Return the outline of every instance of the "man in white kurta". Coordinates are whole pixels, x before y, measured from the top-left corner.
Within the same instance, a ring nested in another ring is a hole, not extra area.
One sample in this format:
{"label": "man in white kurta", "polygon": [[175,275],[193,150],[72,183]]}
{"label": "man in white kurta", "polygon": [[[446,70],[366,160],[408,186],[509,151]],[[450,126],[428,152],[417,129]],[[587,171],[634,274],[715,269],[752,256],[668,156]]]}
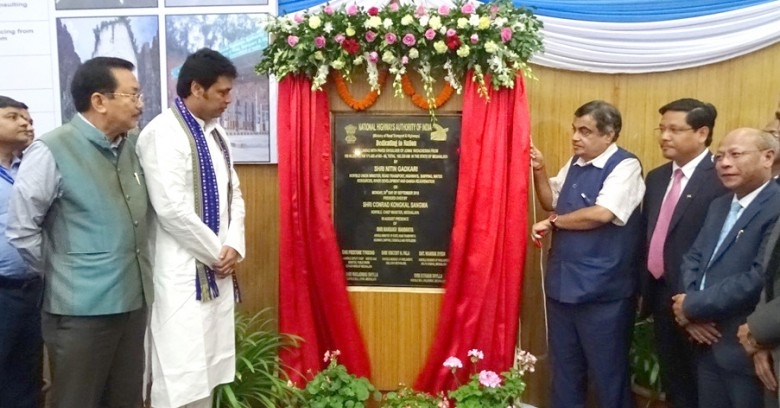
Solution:
{"label": "man in white kurta", "polygon": [[[237,261],[243,258],[245,250],[244,225],[245,210],[238,179],[230,159],[225,131],[218,123],[218,118],[230,102],[230,91],[235,73],[229,61],[213,50],[201,50],[190,56],[181,69],[177,91],[180,97],[173,106],[156,117],[141,133],[137,146],[137,152],[145,173],[150,199],[157,214],[154,262],[154,286],[156,298],[151,311],[149,338],[152,382],[151,401],[153,408],[198,407],[211,407],[211,396],[216,385],[233,381],[235,373],[234,316],[234,268]],[[198,168],[193,169],[193,158],[202,165],[188,132],[181,121],[181,112],[190,113],[191,125],[205,138],[218,190],[219,227],[217,234],[203,221],[196,208],[200,178]],[[219,295],[208,300],[196,290],[196,262],[212,267]]]}

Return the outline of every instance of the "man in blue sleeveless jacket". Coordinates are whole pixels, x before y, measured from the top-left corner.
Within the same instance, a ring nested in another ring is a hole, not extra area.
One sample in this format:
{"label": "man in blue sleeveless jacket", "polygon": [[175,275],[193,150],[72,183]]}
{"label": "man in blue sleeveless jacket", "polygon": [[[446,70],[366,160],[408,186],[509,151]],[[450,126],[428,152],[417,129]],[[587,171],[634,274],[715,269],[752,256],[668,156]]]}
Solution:
{"label": "man in blue sleeveless jacket", "polygon": [[628,352],[635,307],[636,278],[632,265],[640,232],[638,208],[645,190],[640,162],[634,155],[616,145],[622,125],[621,115],[615,107],[603,101],[590,101],[576,110],[572,128],[572,143],[574,155],[556,176],[548,179],[541,152],[533,147],[531,152],[536,191],[543,209],[554,212],[550,217],[533,225],[533,232],[538,236],[553,232],[545,283],[549,316],[549,344],[552,369],[552,408],[585,407],[588,374],[592,374],[600,408],[620,408],[632,406],[628,365]]}

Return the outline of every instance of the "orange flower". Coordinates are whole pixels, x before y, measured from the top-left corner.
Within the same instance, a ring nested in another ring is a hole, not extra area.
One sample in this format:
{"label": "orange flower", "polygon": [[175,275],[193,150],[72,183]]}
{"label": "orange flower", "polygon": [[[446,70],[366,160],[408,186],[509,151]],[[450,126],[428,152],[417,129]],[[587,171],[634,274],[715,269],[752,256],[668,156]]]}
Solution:
{"label": "orange flower", "polygon": [[332,72],[331,77],[335,84],[338,95],[349,107],[356,111],[363,111],[369,108],[375,104],[379,95],[379,91],[385,84],[387,77],[387,71],[380,71],[378,78],[379,89],[369,92],[366,96],[359,100],[355,99],[350,92],[341,74],[337,72]]}
{"label": "orange flower", "polygon": [[438,109],[448,101],[453,94],[454,90],[450,84],[445,81],[444,87],[436,97],[433,106],[429,106],[428,100],[423,95],[419,95],[416,91],[413,84],[406,74],[401,77],[401,83],[404,94],[410,96],[414,105],[423,110]]}

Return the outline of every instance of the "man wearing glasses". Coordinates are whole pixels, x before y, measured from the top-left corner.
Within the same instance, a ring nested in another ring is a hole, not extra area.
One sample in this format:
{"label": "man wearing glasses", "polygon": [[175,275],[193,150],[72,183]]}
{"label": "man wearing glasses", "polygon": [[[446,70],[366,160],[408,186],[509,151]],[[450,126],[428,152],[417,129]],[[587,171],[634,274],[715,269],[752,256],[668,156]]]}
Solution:
{"label": "man wearing glasses", "polygon": [[152,281],[148,237],[148,217],[152,214],[142,170],[135,152],[136,134],[128,135],[128,131],[137,127],[143,105],[132,63],[118,58],[98,57],[85,62],[76,70],[71,85],[71,94],[78,113],[67,123],[40,137],[28,149],[15,181],[9,207],[7,235],[32,270],[44,276],[42,331],[52,365],[51,407],[57,408],[138,407],[141,403],[144,354],[144,337],[148,305],[152,302]]}
{"label": "man wearing glasses", "polygon": [[677,323],[686,330],[692,339],[699,344],[695,354],[697,373],[699,407],[718,408],[761,407],[763,403],[761,383],[756,375],[751,357],[747,355],[737,339],[737,330],[757,304],[764,281],[764,269],[761,265],[760,246],[767,241],[780,212],[780,186],[771,181],[771,171],[779,141],[767,133],[757,129],[741,128],[730,132],[721,143],[714,157],[717,174],[722,182],[732,193],[716,198],[710,206],[703,225],[691,249],[685,254],[681,268],[683,293],[674,296],[673,309]]}
{"label": "man wearing glasses", "polygon": [[694,408],[698,406],[692,343],[688,339],[687,333],[675,323],[672,311],[672,296],[680,292],[682,286],[680,268],[683,255],[689,250],[702,226],[709,205],[713,199],[728,192],[718,179],[710,150],[717,111],[713,105],[691,98],[685,98],[670,102],[659,109],[661,116],[656,132],[662,155],[670,161],[649,172],[645,182],[647,188],[642,207],[643,224],[646,229],[641,253],[648,258],[640,266],[640,275],[643,313],[652,315],[663,384],[668,400],[677,408]]}

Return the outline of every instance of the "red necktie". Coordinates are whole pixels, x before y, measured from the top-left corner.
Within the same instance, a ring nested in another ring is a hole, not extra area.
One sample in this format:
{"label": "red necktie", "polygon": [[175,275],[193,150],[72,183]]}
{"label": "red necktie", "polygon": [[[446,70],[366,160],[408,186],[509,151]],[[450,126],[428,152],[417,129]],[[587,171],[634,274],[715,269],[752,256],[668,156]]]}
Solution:
{"label": "red necktie", "polygon": [[649,250],[647,264],[648,269],[655,278],[658,279],[664,274],[664,261],[663,256],[664,248],[664,244],[675,207],[679,199],[681,191],[681,181],[683,177],[683,172],[679,168],[674,172],[672,185],[661,206],[659,214],[651,240]]}

